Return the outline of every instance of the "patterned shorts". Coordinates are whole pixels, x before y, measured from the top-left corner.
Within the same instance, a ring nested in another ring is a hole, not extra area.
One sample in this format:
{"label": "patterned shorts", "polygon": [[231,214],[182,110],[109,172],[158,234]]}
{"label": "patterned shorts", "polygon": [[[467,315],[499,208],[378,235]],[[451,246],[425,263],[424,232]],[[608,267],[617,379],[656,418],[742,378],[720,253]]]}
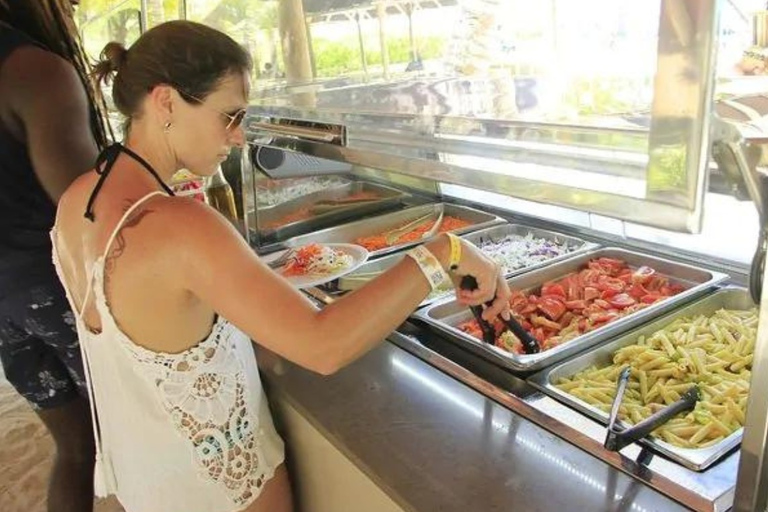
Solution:
{"label": "patterned shorts", "polygon": [[84,378],[83,367],[74,318],[61,285],[57,282],[32,287],[0,300],[0,357],[6,377],[16,390],[30,402],[35,409],[49,409],[63,405],[78,396],[87,396],[87,389]]}

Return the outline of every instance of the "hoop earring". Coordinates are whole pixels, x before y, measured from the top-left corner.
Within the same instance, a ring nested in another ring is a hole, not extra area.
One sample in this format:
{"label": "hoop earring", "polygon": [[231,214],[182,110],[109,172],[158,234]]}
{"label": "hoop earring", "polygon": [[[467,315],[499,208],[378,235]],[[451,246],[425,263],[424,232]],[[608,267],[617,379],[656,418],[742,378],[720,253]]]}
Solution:
{"label": "hoop earring", "polygon": [[172,126],[172,123],[169,121],[165,123],[165,124],[163,127],[163,132],[167,134],[169,133]]}

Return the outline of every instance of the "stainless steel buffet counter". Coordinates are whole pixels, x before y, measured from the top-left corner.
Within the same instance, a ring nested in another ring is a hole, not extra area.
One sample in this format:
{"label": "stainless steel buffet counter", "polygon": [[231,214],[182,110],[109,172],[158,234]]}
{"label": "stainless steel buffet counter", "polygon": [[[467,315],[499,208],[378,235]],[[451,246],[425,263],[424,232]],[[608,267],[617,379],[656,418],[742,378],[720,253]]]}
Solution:
{"label": "stainless steel buffet counter", "polygon": [[260,356],[263,376],[270,395],[288,401],[332,443],[404,510],[424,512],[592,511],[673,512],[687,510],[673,501],[523,417],[392,344],[387,341],[333,376],[322,377],[283,361]]}
{"label": "stainless steel buffet counter", "polygon": [[[618,453],[604,449],[605,424],[536,389],[529,381],[532,371],[503,364],[423,320],[433,306],[427,306],[388,337],[388,342],[335,375],[325,379],[283,362],[281,372],[266,367],[264,374],[274,393],[279,393],[405,510],[566,510],[675,510],[685,508],[711,512],[727,510],[732,504],[739,455],[733,451],[703,470],[696,471],[658,454],[649,457],[639,444],[631,444]],[[595,344],[594,351],[642,322],[653,322],[671,310],[670,315],[694,299],[714,294],[725,277],[717,271],[726,271],[731,277],[729,284],[744,284],[742,273],[683,255],[662,254],[653,247],[631,247],[589,232],[572,231],[522,217],[504,219],[539,231],[546,229],[587,241],[595,255],[606,254],[627,260],[632,269],[647,264],[688,290],[667,307],[646,309],[638,322],[616,322],[609,336]],[[532,278],[560,266],[572,272],[589,259],[590,250],[559,258],[511,278],[514,282],[527,279],[525,289],[540,281]],[[339,287],[310,290],[310,295],[327,300]],[[585,346],[564,358],[568,361],[591,350]],[[622,244],[624,249],[599,249]],[[498,219],[502,212],[489,210]]]}

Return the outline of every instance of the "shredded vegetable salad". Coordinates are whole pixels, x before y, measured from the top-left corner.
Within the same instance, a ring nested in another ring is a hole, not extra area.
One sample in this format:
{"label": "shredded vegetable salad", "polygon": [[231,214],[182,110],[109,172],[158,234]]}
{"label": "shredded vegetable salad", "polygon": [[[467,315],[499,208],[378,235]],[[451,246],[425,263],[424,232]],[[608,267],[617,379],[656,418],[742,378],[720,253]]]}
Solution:
{"label": "shredded vegetable salad", "polygon": [[281,272],[285,277],[304,276],[323,276],[332,274],[350,267],[354,262],[353,257],[341,251],[321,244],[313,243],[294,250],[292,252],[286,264],[282,267]]}

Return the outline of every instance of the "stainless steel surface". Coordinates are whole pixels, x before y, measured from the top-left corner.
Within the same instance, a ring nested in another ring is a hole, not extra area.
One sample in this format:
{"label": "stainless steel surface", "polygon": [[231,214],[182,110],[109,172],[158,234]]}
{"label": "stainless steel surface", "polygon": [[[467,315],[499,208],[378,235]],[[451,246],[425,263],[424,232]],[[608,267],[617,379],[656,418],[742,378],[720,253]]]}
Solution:
{"label": "stainless steel surface", "polygon": [[[598,459],[630,475],[643,484],[669,496],[691,509],[704,512],[725,512],[732,505],[736,470],[739,459],[738,452],[729,455],[719,463],[702,472],[695,472],[662,457],[653,457],[649,463],[642,465],[637,462],[641,449],[638,445],[631,445],[616,453],[605,449],[603,443],[606,433],[604,426],[529,386],[523,381],[500,368],[457,348],[439,337],[433,337],[417,328],[407,334],[397,332],[390,335],[389,340],[432,366],[507,408],[562,438]],[[561,510],[581,510],[577,504],[570,504]],[[651,509],[667,512],[668,508]]]}
{"label": "stainless steel surface", "polygon": [[[368,182],[355,181],[331,188],[322,190],[281,203],[271,207],[259,208],[257,214],[250,213],[248,227],[252,229],[259,229],[264,236],[273,236],[283,239],[324,228],[344,220],[355,217],[359,217],[394,207],[411,195],[393,188]],[[309,218],[296,221],[271,228],[265,227],[278,221],[286,216],[303,208],[309,208],[321,201],[339,200],[358,193],[376,193],[381,199],[360,204],[352,204],[339,207],[327,212],[314,215]],[[260,226],[255,226],[256,217]]]}
{"label": "stainless steel surface", "polygon": [[[646,201],[657,204],[670,204],[690,211],[689,221],[696,232],[700,230],[703,214],[703,204],[709,158],[711,117],[720,8],[721,0],[662,0],[659,27],[658,50],[648,149],[649,159],[646,181]],[[671,155],[683,156],[683,161],[669,161]]]}
{"label": "stainless steel surface", "polygon": [[[470,226],[454,231],[456,235],[506,222],[502,218],[475,209],[444,203],[438,203],[413,207],[400,211],[329,228],[309,234],[290,238],[284,243],[289,247],[297,247],[310,243],[319,242],[354,243],[359,237],[376,235],[392,229],[431,213],[437,219],[440,209],[444,209],[445,215],[459,218],[471,222]],[[383,255],[417,245],[421,241],[416,241],[369,252],[371,258]]]}
{"label": "stainless steel surface", "polygon": [[[691,212],[686,208],[666,203],[652,203],[645,199],[641,180],[633,184],[638,194],[634,196],[602,190],[593,190],[551,181],[541,181],[513,175],[509,172],[517,167],[513,158],[491,158],[467,156],[467,148],[484,153],[491,151],[494,145],[491,140],[483,143],[452,140],[448,142],[430,137],[418,147],[414,147],[413,136],[405,137],[374,133],[367,139],[363,138],[365,130],[350,130],[350,140],[347,147],[342,148],[311,142],[303,142],[300,150],[314,156],[337,160],[360,166],[383,169],[388,171],[444,183],[463,185],[542,203],[557,205],[675,231],[700,232],[700,212]],[[269,144],[278,147],[295,148],[295,140],[277,137]],[[599,180],[605,183],[608,178],[595,170],[589,177],[593,181]],[[548,176],[548,168],[541,164],[539,176]],[[560,167],[557,171],[569,171]]]}
{"label": "stainless steel surface", "polygon": [[615,320],[602,327],[581,335],[556,347],[538,354],[526,355],[513,354],[497,347],[489,345],[458,329],[457,325],[472,318],[471,311],[451,298],[433,304],[414,313],[414,317],[423,321],[447,335],[448,339],[510,370],[524,372],[533,371],[554,363],[592,346],[607,340],[662,313],[667,312],[681,303],[704,293],[718,283],[726,279],[726,275],[627,250],[615,248],[605,248],[591,251],[552,265],[508,279],[509,289],[529,292],[537,290],[543,283],[559,279],[579,270],[592,258],[601,257],[619,258],[626,261],[633,269],[646,264],[652,267],[660,274],[669,277],[670,282],[682,284],[686,289],[678,295],[659,301],[641,310]]}
{"label": "stainless steel surface", "polygon": [[739,465],[734,508],[734,512],[764,512],[768,506],[768,400],[764,392],[768,387],[768,282],[768,272],[764,272],[763,277],[759,323],[752,367],[751,389],[761,391],[750,393],[747,404],[746,420],[741,449],[741,461]]}
{"label": "stainless steel surface", "polygon": [[[710,315],[721,308],[730,309],[745,310],[755,306],[747,290],[740,288],[725,288],[682,307],[637,329],[631,331],[611,342],[589,350],[570,360],[544,370],[528,378],[529,382],[554,398],[599,421],[604,424],[608,422],[608,415],[602,411],[557,388],[555,384],[563,378],[569,377],[591,366],[603,367],[612,364],[614,353],[620,348],[636,343],[640,336],[648,336],[670,324],[675,319],[683,316]],[[714,446],[700,449],[688,449],[674,446],[659,439],[650,437],[644,439],[640,442],[661,454],[695,471],[700,471],[710,466],[738,445],[741,440],[743,429],[739,429]]]}
{"label": "stainless steel surface", "polygon": [[500,512],[504,511],[563,512],[623,511],[628,512],[683,512],[684,507],[641,482],[626,475],[620,467],[612,467],[522,417],[517,410],[505,407],[386,341],[334,375],[321,376],[258,351],[257,357],[269,396],[287,400],[324,435],[333,448],[340,451],[407,512]]}
{"label": "stainless steel surface", "polygon": [[573,251],[532,265],[514,270],[505,275],[509,277],[541,268],[597,248],[598,244],[587,242],[579,238],[539,228],[518,224],[504,224],[461,235],[461,237],[479,247],[484,239],[498,241],[509,235],[524,237],[530,234],[536,238],[567,244],[575,248]]}
{"label": "stainless steel surface", "polygon": [[255,132],[263,132],[266,134],[293,137],[304,140],[312,140],[342,146],[346,145],[347,137],[346,127],[343,125],[324,122],[318,122],[292,119],[271,118],[259,120],[250,120],[247,124],[247,130]]}

